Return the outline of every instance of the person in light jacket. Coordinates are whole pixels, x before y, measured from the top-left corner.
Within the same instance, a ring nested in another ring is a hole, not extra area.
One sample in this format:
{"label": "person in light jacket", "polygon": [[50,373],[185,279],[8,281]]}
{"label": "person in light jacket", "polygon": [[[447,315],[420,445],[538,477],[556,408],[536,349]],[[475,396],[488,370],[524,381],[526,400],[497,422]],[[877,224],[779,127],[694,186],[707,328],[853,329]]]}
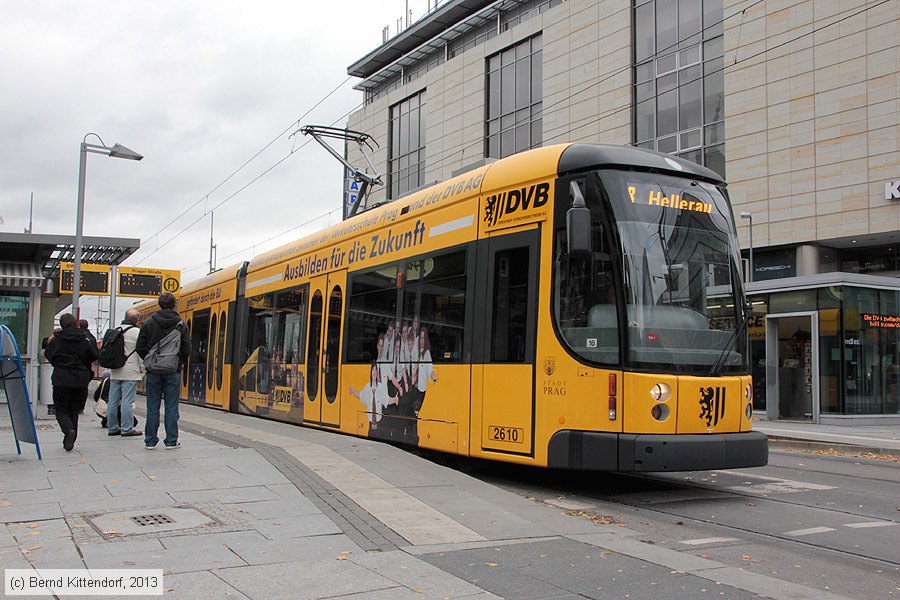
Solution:
{"label": "person in light jacket", "polygon": [[134,429],[133,411],[137,385],[144,375],[143,362],[136,350],[137,341],[140,330],[137,324],[141,313],[135,309],[128,309],[122,322],[121,327],[123,331],[124,351],[127,358],[123,367],[110,370],[110,380],[109,399],[107,409],[107,417],[108,435],[130,437],[142,436],[144,432]]}

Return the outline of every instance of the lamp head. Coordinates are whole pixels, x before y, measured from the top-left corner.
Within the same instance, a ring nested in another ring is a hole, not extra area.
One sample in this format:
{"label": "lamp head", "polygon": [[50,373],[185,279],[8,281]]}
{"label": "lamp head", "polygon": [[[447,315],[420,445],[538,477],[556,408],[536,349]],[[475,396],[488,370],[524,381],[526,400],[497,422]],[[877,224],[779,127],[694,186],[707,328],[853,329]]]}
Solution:
{"label": "lamp head", "polygon": [[741,212],[740,215],[741,218],[745,218],[752,219],[752,213],[744,211],[745,212]]}
{"label": "lamp head", "polygon": [[113,157],[139,161],[143,159],[143,156],[132,150],[117,143],[110,149],[109,156]]}

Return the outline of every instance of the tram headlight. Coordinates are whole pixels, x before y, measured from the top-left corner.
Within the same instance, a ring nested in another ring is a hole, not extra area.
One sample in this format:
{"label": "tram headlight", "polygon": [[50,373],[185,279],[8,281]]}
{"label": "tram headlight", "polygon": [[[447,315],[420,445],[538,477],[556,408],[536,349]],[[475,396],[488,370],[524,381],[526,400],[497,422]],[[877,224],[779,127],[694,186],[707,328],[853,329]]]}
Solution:
{"label": "tram headlight", "polygon": [[752,420],[752,414],[753,408],[752,403],[748,402],[745,409],[745,414],[747,421]]}
{"label": "tram headlight", "polygon": [[650,395],[653,400],[657,402],[666,402],[669,398],[671,394],[671,389],[668,384],[662,383],[658,383],[651,388]]}
{"label": "tram headlight", "polygon": [[656,420],[660,422],[666,421],[668,419],[670,412],[668,405],[664,404],[657,404],[652,407],[651,412],[651,416]]}
{"label": "tram headlight", "polygon": [[752,384],[748,383],[745,387],[745,399],[749,401],[752,400],[753,395],[753,391]]}

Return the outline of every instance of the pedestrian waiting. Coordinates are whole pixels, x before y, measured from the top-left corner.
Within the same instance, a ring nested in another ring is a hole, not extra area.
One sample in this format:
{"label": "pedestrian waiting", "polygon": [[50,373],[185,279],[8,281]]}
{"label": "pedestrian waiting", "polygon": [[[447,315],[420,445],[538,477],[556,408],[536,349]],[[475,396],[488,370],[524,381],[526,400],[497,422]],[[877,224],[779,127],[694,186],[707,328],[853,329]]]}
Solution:
{"label": "pedestrian waiting", "polygon": [[133,411],[137,385],[144,375],[143,362],[136,351],[140,330],[137,324],[141,314],[135,309],[128,309],[120,326],[109,330],[104,337],[100,360],[101,366],[110,368],[109,397],[107,409],[107,427],[109,436],[135,437],[143,435],[142,431],[134,429]]}
{"label": "pedestrian waiting", "polygon": [[144,322],[137,340],[137,353],[143,360],[146,373],[145,386],[147,406],[147,418],[144,437],[145,447],[149,450],[155,449],[159,441],[158,432],[161,402],[164,406],[165,448],[170,449],[181,447],[178,438],[179,401],[181,377],[180,372],[190,356],[190,341],[187,328],[176,309],[176,299],[173,293],[163,291],[158,300],[160,310],[154,313]]}

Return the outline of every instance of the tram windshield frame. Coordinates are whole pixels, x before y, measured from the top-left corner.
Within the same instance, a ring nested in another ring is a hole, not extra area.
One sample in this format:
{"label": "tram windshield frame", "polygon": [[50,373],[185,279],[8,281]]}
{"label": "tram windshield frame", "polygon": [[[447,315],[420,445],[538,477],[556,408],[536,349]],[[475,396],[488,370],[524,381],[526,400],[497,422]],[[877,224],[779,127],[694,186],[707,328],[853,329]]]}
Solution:
{"label": "tram windshield frame", "polygon": [[563,343],[580,359],[605,366],[624,366],[638,370],[704,376],[721,374],[740,375],[747,374],[745,310],[732,212],[723,188],[694,178],[647,172],[606,169],[576,176],[572,181],[582,189],[591,217],[591,252],[568,254],[566,235],[566,196],[560,196],[555,227],[553,305],[556,328]]}

